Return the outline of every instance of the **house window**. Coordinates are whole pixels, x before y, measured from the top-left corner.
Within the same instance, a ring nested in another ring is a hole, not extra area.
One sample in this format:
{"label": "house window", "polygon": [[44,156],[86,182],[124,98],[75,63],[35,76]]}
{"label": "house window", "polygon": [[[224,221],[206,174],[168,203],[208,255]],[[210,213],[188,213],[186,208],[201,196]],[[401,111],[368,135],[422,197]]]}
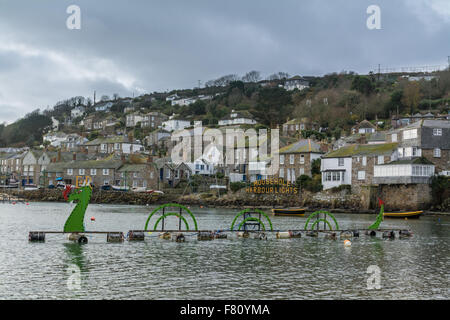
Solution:
{"label": "house window", "polygon": [[325,176],[325,181],[332,181],[332,173],[331,172],[327,172]]}
{"label": "house window", "polygon": [[85,169],[79,169],[79,175],[85,175]]}
{"label": "house window", "polygon": [[300,155],[300,164],[304,164],[305,162],[305,156],[304,155]]}
{"label": "house window", "polygon": [[368,157],[364,156],[362,158],[362,165],[365,166],[367,165],[367,158]]}
{"label": "house window", "polygon": [[280,155],[280,164],[284,164],[284,155]]}
{"label": "house window", "polygon": [[340,172],[332,172],[332,181],[340,181]]}
{"label": "house window", "polygon": [[365,180],[365,171],[358,171],[358,180]]}
{"label": "house window", "polygon": [[294,182],[296,181],[296,178],[295,169],[292,169],[291,181]]}
{"label": "house window", "polygon": [[442,136],[442,129],[433,129],[433,136]]}
{"label": "house window", "polygon": [[384,164],[384,156],[378,156],[378,163],[379,165]]}
{"label": "house window", "polygon": [[147,186],[147,180],[143,180],[143,187],[146,188]]}
{"label": "house window", "polygon": [[290,164],[294,164],[295,159],[295,155],[290,155]]}
{"label": "house window", "polygon": [[109,180],[104,180],[104,185],[109,185]]}
{"label": "house window", "polygon": [[109,175],[109,169],[103,169],[103,175]]}
{"label": "house window", "polygon": [[137,178],[138,177],[138,173],[136,172],[134,172],[133,175],[134,178]]}
{"label": "house window", "polygon": [[280,178],[284,178],[284,170],[282,167],[279,172],[279,176]]}
{"label": "house window", "polygon": [[138,181],[137,180],[133,180],[133,187],[138,187]]}
{"label": "house window", "polygon": [[418,148],[417,147],[413,147],[412,150],[412,156],[419,156],[418,152]]}
{"label": "house window", "polygon": [[440,158],[441,156],[441,149],[437,148],[435,148],[433,154],[434,157],[436,158]]}
{"label": "house window", "polygon": [[392,142],[397,142],[397,134],[392,134],[391,138],[392,136]]}
{"label": "house window", "polygon": [[101,144],[101,149],[102,151],[106,151],[107,149],[107,144]]}
{"label": "house window", "polygon": [[153,179],[154,175],[154,173],[152,172],[150,172],[150,178]]}
{"label": "house window", "polygon": [[90,169],[90,174],[93,176],[97,175],[96,174],[96,169]]}
{"label": "house window", "polygon": [[403,140],[413,139],[417,138],[417,129],[412,129],[414,130],[405,130],[403,133]]}
{"label": "house window", "polygon": [[304,175],[305,173],[305,169],[304,168],[300,168],[300,175]]}
{"label": "house window", "polygon": [[338,166],[344,166],[344,158],[339,158],[338,161]]}
{"label": "house window", "polygon": [[119,143],[115,143],[114,147],[116,151],[117,150],[120,150],[120,144]]}
{"label": "house window", "polygon": [[67,174],[69,175],[73,175],[73,169],[67,169]]}

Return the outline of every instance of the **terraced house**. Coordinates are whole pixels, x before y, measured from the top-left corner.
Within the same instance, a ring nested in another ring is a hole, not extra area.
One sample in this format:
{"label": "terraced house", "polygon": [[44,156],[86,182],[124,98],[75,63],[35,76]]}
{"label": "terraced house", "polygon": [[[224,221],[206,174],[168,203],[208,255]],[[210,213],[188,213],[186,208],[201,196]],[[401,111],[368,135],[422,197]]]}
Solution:
{"label": "terraced house", "polygon": [[435,165],[437,173],[450,170],[450,120],[421,120],[407,126],[387,133],[388,141],[398,143],[398,155],[400,160],[414,160],[412,159],[423,157]]}
{"label": "terraced house", "polygon": [[397,151],[398,143],[389,143],[387,144],[359,145],[350,145],[331,152],[322,157],[321,167],[322,177],[322,184],[325,190],[344,185],[351,185],[352,191],[356,193],[359,192],[362,186],[369,186],[373,185],[374,169],[376,165],[381,165],[398,159]]}
{"label": "terraced house", "polygon": [[295,182],[297,178],[303,175],[312,176],[311,170],[313,160],[320,159],[324,152],[324,147],[318,143],[310,139],[304,139],[280,149],[279,154],[279,172],[278,177],[290,182]]}
{"label": "terraced house", "polygon": [[126,186],[134,188],[151,189],[158,189],[158,178],[157,169],[151,162],[143,164],[124,164],[117,170],[117,174],[115,180],[115,185],[120,186]]}
{"label": "terraced house", "polygon": [[102,160],[75,160],[64,162],[56,162],[49,164],[46,171],[47,175],[47,180],[49,185],[56,184],[57,178],[62,178],[65,183],[75,185],[77,181],[77,177],[84,177],[88,176],[92,178],[92,183],[96,186],[110,185],[114,184],[117,171],[122,165],[123,163],[121,159],[113,156],[111,156]]}
{"label": "terraced house", "polygon": [[113,136],[104,138],[102,137],[86,143],[82,145],[83,149],[92,154],[98,153],[103,154],[109,154],[113,152],[129,154],[135,153],[139,152],[144,151],[144,147],[140,142],[136,141],[130,136],[120,135],[122,136]]}

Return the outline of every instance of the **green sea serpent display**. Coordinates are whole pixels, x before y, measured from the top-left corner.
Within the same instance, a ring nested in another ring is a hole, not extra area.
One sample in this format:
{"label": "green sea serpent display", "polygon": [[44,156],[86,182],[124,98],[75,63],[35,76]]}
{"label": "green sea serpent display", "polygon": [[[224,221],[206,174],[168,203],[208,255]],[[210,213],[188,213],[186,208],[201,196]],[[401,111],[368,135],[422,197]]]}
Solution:
{"label": "green sea serpent display", "polygon": [[[172,208],[176,207],[181,209],[187,212],[191,217],[194,223],[194,227],[196,232],[198,229],[198,225],[194,215],[192,213],[188,208],[182,205],[174,203],[168,203],[170,204],[165,204],[158,207],[152,211],[147,220],[145,226],[144,230],[148,231],[148,226],[151,218],[154,215],[160,210],[162,210],[167,207],[171,207]],[[189,231],[189,227],[186,220],[179,214],[175,215],[180,218],[184,221],[185,225]],[[159,221],[163,219],[165,214],[164,214],[157,220],[157,224],[155,224],[155,228],[159,222]],[[170,214],[171,217],[175,214]]]}
{"label": "green sea serpent display", "polygon": [[379,203],[381,207],[380,206],[380,211],[374,224],[373,224],[367,229],[372,230],[376,230],[378,229],[380,225],[383,220],[384,214],[384,202],[380,199],[379,198]]}
{"label": "green sea serpent display", "polygon": [[[242,215],[248,212],[255,212],[259,213],[266,218],[269,224],[271,232],[272,230],[273,232],[273,226],[271,221],[269,217],[266,213],[261,210],[257,209],[244,209],[235,216],[233,220],[231,225],[230,230],[233,230],[237,219]],[[258,219],[260,223],[263,227],[265,231],[265,229],[264,224],[262,223],[260,219]],[[253,219],[251,219],[254,221],[257,221]],[[248,218],[244,220],[244,221],[248,219]],[[242,225],[244,222],[241,223],[241,224]]]}
{"label": "green sea serpent display", "polygon": [[[311,219],[316,216],[320,214],[323,214],[327,216],[331,217],[334,222],[335,226],[335,230],[339,230],[339,226],[337,221],[335,217],[330,212],[326,211],[316,211],[308,217],[307,221],[306,221],[304,229],[307,230],[308,230],[308,225]],[[323,219],[319,219],[313,224],[311,229],[313,229],[316,224],[321,221],[327,223],[331,230],[333,230],[331,225],[327,220]]]}
{"label": "green sea serpent display", "polygon": [[90,199],[92,194],[92,186],[82,186],[84,187],[77,188],[75,192],[70,194],[67,199],[66,195],[71,191],[71,188],[67,188],[64,192],[64,196],[69,203],[75,200],[79,200],[66,221],[64,227],[64,232],[85,232],[84,222],[84,218],[86,210],[89,204]]}

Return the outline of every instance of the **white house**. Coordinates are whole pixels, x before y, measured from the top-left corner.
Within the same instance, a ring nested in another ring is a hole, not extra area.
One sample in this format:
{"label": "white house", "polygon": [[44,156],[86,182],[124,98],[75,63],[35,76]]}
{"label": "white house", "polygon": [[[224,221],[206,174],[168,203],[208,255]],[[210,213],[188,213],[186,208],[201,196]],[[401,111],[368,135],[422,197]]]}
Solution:
{"label": "white house", "polygon": [[210,163],[201,157],[193,162],[185,164],[191,169],[192,174],[205,175],[213,175],[215,172],[214,165]]}
{"label": "white house", "polygon": [[253,118],[248,112],[241,111],[237,112],[233,110],[232,110],[231,114],[223,119],[219,120],[218,125],[220,126],[237,125],[248,124],[252,125],[257,123]]}
{"label": "white house", "polygon": [[162,122],[162,128],[170,132],[177,130],[180,130],[190,126],[191,124],[191,122],[187,120],[173,119],[173,116],[171,116],[169,120]]}
{"label": "white house", "polygon": [[325,156],[321,161],[322,183],[324,191],[325,190],[340,186],[341,185],[350,185],[352,180],[352,156],[344,157],[332,157],[328,158]]}
{"label": "white house", "polygon": [[176,94],[172,94],[174,95],[169,95],[171,96],[166,97],[166,101],[173,101],[179,99],[179,96]]}
{"label": "white house", "polygon": [[285,90],[289,91],[296,90],[294,89],[302,90],[308,88],[309,88],[309,82],[305,80],[299,76],[296,76],[289,79],[287,79],[283,87],[284,87]]}
{"label": "white house", "polygon": [[95,111],[106,111],[110,109],[112,107],[113,103],[114,102],[104,102],[106,103],[101,103],[96,105],[95,107]]}
{"label": "white house", "polygon": [[134,113],[126,115],[126,127],[134,127],[136,126],[138,122],[142,122],[144,118],[144,116],[136,112],[137,113]]}
{"label": "white house", "polygon": [[171,105],[174,106],[174,105],[185,106],[195,103],[198,100],[195,98],[181,98],[183,99],[173,100],[171,101]]}
{"label": "white house", "polygon": [[83,115],[85,111],[85,107],[83,106],[78,106],[71,110],[71,116],[72,118],[76,118],[81,116]]}

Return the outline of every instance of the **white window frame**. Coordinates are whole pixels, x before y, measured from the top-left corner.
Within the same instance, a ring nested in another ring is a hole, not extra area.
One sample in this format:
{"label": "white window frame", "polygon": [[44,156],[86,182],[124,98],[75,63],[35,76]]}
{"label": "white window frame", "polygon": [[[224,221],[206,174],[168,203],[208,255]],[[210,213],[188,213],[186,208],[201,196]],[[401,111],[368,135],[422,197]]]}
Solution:
{"label": "white window frame", "polygon": [[109,169],[103,169],[102,172],[104,176],[110,175],[109,174]]}
{"label": "white window frame", "polygon": [[284,155],[280,155],[280,164],[284,164],[285,156]]}
{"label": "white window frame", "polygon": [[439,148],[435,148],[433,151],[433,157],[436,158],[441,158],[441,149]]}
{"label": "white window frame", "polygon": [[79,175],[85,175],[85,169],[79,169]]}
{"label": "white window frame", "polygon": [[338,158],[338,166],[341,167],[345,166],[345,159],[343,158]]}
{"label": "white window frame", "polygon": [[290,163],[292,166],[295,162],[295,155],[290,155]]}
{"label": "white window frame", "polygon": [[365,180],[365,175],[366,177],[365,173],[367,172],[363,171],[358,171],[358,177],[357,177],[359,181],[361,181]]}
{"label": "white window frame", "polygon": [[418,137],[417,133],[417,129],[413,129],[411,130],[404,130],[403,133],[403,140],[407,140],[416,139]]}
{"label": "white window frame", "polygon": [[284,178],[284,168],[280,168],[279,171],[279,176],[280,178]]}
{"label": "white window frame", "polygon": [[304,164],[305,162],[305,155],[300,155],[300,164]]}
{"label": "white window frame", "polygon": [[378,156],[378,162],[377,160],[378,164],[379,165],[384,164],[384,156]]}
{"label": "white window frame", "polygon": [[90,174],[91,176],[95,176],[96,174],[96,169],[90,169]]}
{"label": "white window frame", "polygon": [[391,139],[394,144],[395,141],[396,143],[398,139],[397,134],[392,134],[391,137]]}
{"label": "white window frame", "polygon": [[67,169],[67,175],[73,175],[73,169]]}
{"label": "white window frame", "polygon": [[442,136],[442,129],[440,128],[434,128],[433,131],[433,136]]}

